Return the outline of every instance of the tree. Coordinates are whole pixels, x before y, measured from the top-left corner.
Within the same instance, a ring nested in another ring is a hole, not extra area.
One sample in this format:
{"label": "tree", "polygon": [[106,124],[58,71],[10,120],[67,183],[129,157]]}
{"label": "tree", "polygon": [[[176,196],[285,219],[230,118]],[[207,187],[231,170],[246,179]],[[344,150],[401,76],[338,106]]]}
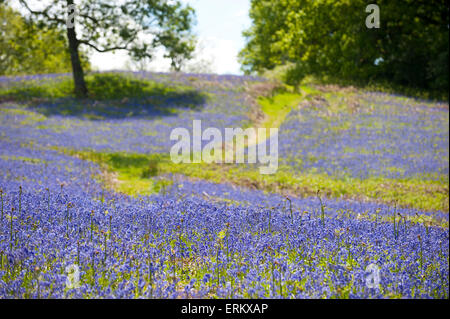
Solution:
{"label": "tree", "polygon": [[32,7],[30,0],[18,0],[29,11],[30,17],[47,26],[64,26],[66,30],[75,87],[75,94],[79,97],[87,97],[87,91],[83,69],[80,61],[79,50],[80,45],[90,48],[99,52],[106,52],[118,50],[126,50],[132,58],[138,60],[145,57],[150,58],[155,47],[164,47],[167,52],[165,56],[171,59],[173,67],[177,67],[182,59],[189,58],[194,49],[191,31],[191,27],[194,22],[194,10],[189,6],[183,6],[180,1],[152,0],[135,0],[121,1],[99,0],[84,0],[75,5],[74,0],[52,0],[42,1],[41,8]]}
{"label": "tree", "polygon": [[[47,73],[63,73],[70,72],[70,55],[66,49],[67,43],[63,30],[59,29],[40,28],[36,25],[28,22],[22,17],[20,13],[6,5],[0,4],[0,46],[0,75],[17,75]],[[89,63],[84,51],[80,51],[81,63],[84,68],[89,68]]]}
{"label": "tree", "polygon": [[449,81],[448,70],[449,35],[449,3],[445,0],[403,0],[395,1],[381,0],[375,1],[380,9],[380,28],[367,29],[365,22],[367,15],[365,8],[374,1],[360,0],[281,0],[277,1],[261,0],[252,0],[250,9],[251,27],[243,33],[248,42],[239,55],[244,71],[261,73],[266,69],[272,69],[280,65],[292,65],[284,77],[294,83],[300,81],[303,76],[311,74],[324,78],[363,84],[374,82],[387,82],[402,86],[443,92],[448,90]]}

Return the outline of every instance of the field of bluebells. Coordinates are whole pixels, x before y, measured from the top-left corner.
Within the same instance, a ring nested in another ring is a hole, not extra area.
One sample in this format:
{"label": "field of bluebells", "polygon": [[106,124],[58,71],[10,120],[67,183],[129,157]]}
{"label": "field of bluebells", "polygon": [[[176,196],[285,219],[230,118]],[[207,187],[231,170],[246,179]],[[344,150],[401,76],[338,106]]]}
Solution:
{"label": "field of bluebells", "polygon": [[[251,109],[243,88],[262,79],[246,77],[180,74],[136,73],[135,77],[148,79],[168,86],[177,85],[193,88],[209,98],[193,99],[194,107],[185,107],[187,95],[171,96],[157,101],[127,100],[124,107],[88,105],[79,110],[72,100],[48,100],[19,101],[4,99],[0,105],[0,186],[1,191],[0,248],[0,298],[449,298],[449,244],[448,211],[427,211],[365,201],[326,198],[320,195],[312,197],[289,197],[234,185],[174,176],[172,185],[162,192],[146,196],[131,196],[113,191],[97,178],[102,172],[100,165],[70,155],[62,150],[91,150],[96,152],[167,153],[174,142],[168,138],[173,127],[191,127],[193,119],[201,119],[204,127],[244,127],[251,124]],[[372,176],[446,181],[448,195],[449,151],[449,110],[446,104],[417,101],[380,93],[360,93],[360,111],[329,116],[325,106],[318,104],[293,109],[279,128],[280,161],[294,170],[322,173],[332,176],[365,178]],[[33,82],[59,81],[68,75],[48,75],[0,79],[0,88],[19,84],[24,87]],[[379,282],[375,288],[370,280],[374,274],[370,264],[379,266]],[[441,224],[421,222],[428,217],[439,219]]]}
{"label": "field of bluebells", "polygon": [[333,116],[327,116],[327,104],[317,103],[312,107],[292,111],[281,127],[280,146],[281,157],[291,164],[305,170],[312,169],[329,174],[344,175],[362,178],[377,175],[393,178],[416,177],[428,179],[438,179],[449,174],[449,132],[448,125],[449,119],[448,104],[429,103],[400,98],[381,93],[366,93],[360,99],[361,106],[353,113],[340,113]]}

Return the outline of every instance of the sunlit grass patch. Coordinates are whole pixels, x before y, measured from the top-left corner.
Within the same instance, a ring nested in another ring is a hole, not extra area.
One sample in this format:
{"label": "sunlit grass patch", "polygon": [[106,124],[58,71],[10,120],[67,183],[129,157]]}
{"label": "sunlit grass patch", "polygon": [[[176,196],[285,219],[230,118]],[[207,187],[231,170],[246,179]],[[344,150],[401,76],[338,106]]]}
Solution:
{"label": "sunlit grass patch", "polygon": [[[285,166],[279,168],[276,174],[270,175],[260,175],[258,168],[241,167],[234,164],[207,164],[203,163],[195,164],[174,164],[167,155],[159,154],[151,155],[120,153],[98,153],[90,151],[84,152],[71,152],[81,158],[105,165],[110,171],[119,173],[119,178],[123,183],[119,190],[129,194],[147,194],[155,177],[167,174],[178,174],[219,183],[230,183],[240,186],[254,188],[269,192],[301,197],[316,196],[317,190],[321,190],[323,194],[330,198],[362,200],[406,207],[427,211],[443,211],[448,212],[448,182],[444,178],[440,181],[413,179],[391,179],[380,177],[373,177],[366,179],[350,178],[335,178],[325,174],[294,171],[291,167]],[[160,189],[162,181],[157,181],[153,190]]]}
{"label": "sunlit grass patch", "polygon": [[16,156],[0,155],[0,158],[7,161],[20,161],[32,164],[38,164],[47,163],[47,164],[50,162],[37,158],[33,158],[20,156]]}
{"label": "sunlit grass patch", "polygon": [[2,104],[4,105],[0,105],[0,119],[5,116],[12,115],[16,115],[23,116],[23,118],[20,122],[20,125],[32,125],[36,123],[45,121],[47,118],[43,115],[33,111],[29,110],[22,106],[15,104],[11,106],[6,104]]}
{"label": "sunlit grass patch", "polygon": [[157,193],[167,188],[171,183],[171,181],[157,177],[159,171],[158,166],[158,157],[150,158],[139,155],[125,155],[118,153],[104,153],[82,152],[75,152],[71,151],[70,153],[78,157],[92,161],[100,165],[103,170],[102,175],[96,177],[101,181],[109,188],[121,193],[132,195],[148,195]]}
{"label": "sunlit grass patch", "polygon": [[63,132],[63,131],[67,130],[67,127],[63,125],[51,124],[53,125],[38,125],[37,124],[36,129],[46,130],[50,130],[53,131],[57,133]]}
{"label": "sunlit grass patch", "polygon": [[266,114],[266,121],[262,124],[267,128],[274,128],[279,127],[284,120],[287,115],[292,109],[292,108],[297,106],[298,104],[303,98],[301,94],[285,92],[283,93],[277,94],[273,97],[262,97],[258,99],[258,102],[261,106],[262,111]]}

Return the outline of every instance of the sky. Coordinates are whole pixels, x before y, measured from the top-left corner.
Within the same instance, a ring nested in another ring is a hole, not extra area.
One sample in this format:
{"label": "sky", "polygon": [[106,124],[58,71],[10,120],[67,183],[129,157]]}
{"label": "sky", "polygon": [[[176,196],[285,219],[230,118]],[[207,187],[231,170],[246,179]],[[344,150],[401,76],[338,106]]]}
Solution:
{"label": "sky", "polygon": [[[195,9],[197,23],[193,29],[201,44],[202,49],[197,55],[197,59],[201,59],[213,62],[210,68],[213,73],[224,74],[242,74],[237,58],[238,51],[243,48],[245,41],[241,32],[252,25],[248,14],[250,6],[250,0],[183,0]],[[125,52],[117,51],[115,54],[111,53],[93,53],[91,56],[91,62],[94,68],[101,70],[122,69],[127,66],[128,57]],[[150,70],[162,72],[168,71],[170,66],[170,61],[164,59],[161,53],[147,66]]]}

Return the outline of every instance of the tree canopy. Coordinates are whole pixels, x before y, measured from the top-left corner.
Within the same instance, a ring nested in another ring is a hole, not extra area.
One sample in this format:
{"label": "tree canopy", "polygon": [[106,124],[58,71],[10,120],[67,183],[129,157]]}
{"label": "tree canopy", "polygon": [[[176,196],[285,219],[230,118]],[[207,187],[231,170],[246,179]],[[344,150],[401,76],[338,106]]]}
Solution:
{"label": "tree canopy", "polygon": [[376,2],[380,10],[380,28],[367,28],[365,22],[367,15],[366,6],[373,1],[355,0],[281,0],[277,1],[261,0],[252,0],[250,14],[253,25],[243,33],[247,40],[246,46],[240,53],[240,59],[245,73],[258,72],[288,64],[293,65],[285,75],[286,81],[294,83],[299,81],[306,75],[315,75],[332,79],[346,80],[361,84],[383,81],[402,86],[441,91],[448,91],[449,79],[448,70],[449,48],[449,3],[444,0],[402,0],[396,1],[380,0]]}
{"label": "tree canopy", "polygon": [[[0,75],[19,75],[32,74],[55,73],[65,73],[71,71],[70,62],[70,53],[66,50],[67,42],[63,30],[52,28],[39,28],[37,25],[25,20],[20,13],[14,10],[5,4],[0,5],[0,39]],[[85,52],[81,52],[81,62],[84,68],[89,69],[89,64]]]}
{"label": "tree canopy", "polygon": [[194,48],[191,28],[194,21],[194,10],[189,6],[183,5],[180,1],[152,0],[133,0],[121,1],[99,0],[82,0],[75,2],[71,0],[62,1],[58,0],[50,0],[40,1],[38,7],[33,0],[18,0],[30,14],[30,18],[40,24],[50,27],[66,27],[68,43],[75,83],[75,93],[79,96],[86,96],[87,90],[84,80],[84,74],[80,63],[78,51],[79,45],[101,52],[106,52],[118,50],[126,50],[133,59],[151,58],[156,47],[161,47],[165,49],[165,56],[171,59],[173,68],[178,69],[183,59],[189,58]]}

